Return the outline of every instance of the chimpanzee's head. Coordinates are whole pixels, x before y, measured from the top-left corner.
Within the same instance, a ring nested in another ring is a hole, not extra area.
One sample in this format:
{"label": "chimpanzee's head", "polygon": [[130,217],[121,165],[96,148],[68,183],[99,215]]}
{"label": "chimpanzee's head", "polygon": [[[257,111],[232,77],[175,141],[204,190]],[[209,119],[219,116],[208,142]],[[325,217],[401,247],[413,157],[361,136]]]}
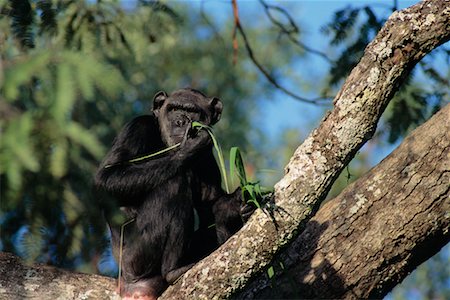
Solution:
{"label": "chimpanzee's head", "polygon": [[223,105],[219,98],[213,97],[209,98],[199,91],[188,88],[184,89],[180,89],[174,92],[169,96],[163,91],[157,93],[154,97],[153,110],[154,114],[158,121],[163,142],[168,146],[173,145],[182,141],[185,133],[191,125],[194,120],[206,125],[214,125],[220,118]]}

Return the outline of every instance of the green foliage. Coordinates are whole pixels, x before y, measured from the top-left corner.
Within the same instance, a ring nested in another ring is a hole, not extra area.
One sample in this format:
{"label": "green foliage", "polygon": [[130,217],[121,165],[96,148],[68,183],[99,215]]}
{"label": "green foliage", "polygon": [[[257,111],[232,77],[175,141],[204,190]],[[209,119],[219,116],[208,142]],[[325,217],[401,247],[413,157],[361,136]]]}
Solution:
{"label": "green foliage", "polygon": [[230,156],[229,160],[230,164],[230,176],[227,175],[223,153],[219,143],[213,132],[211,127],[197,122],[193,122],[191,127],[206,130],[213,140],[213,144],[216,151],[219,162],[219,166],[226,192],[230,194],[230,188],[228,182],[228,177],[233,178],[234,173],[239,179],[244,203],[253,203],[257,208],[261,208],[260,202],[264,196],[272,192],[272,190],[262,188],[259,182],[252,183],[248,181],[242,156],[238,147],[232,147],[230,151]]}
{"label": "green foliage", "polygon": [[21,116],[10,121],[8,125],[4,130],[2,128],[2,146],[0,150],[0,171],[2,174],[6,174],[10,189],[10,193],[16,192],[21,188],[23,179],[21,175],[23,171],[39,172],[40,165],[33,151],[33,143],[30,136],[32,132],[33,123],[32,114],[25,112]]}
{"label": "green foliage", "polygon": [[248,181],[242,156],[240,151],[238,147],[232,147],[230,151],[230,168],[231,178],[234,173],[239,178],[241,190],[244,202],[249,203],[253,203],[257,208],[261,208],[260,202],[266,195],[270,194],[274,190],[261,187],[260,182],[250,182]]}
{"label": "green foliage", "polygon": [[[20,177],[22,170],[34,172],[39,172],[38,167],[44,160],[48,162],[48,169],[55,178],[60,178],[67,174],[67,159],[69,155],[69,146],[76,145],[82,148],[95,158],[99,159],[104,152],[104,148],[97,140],[95,136],[74,120],[73,114],[77,113],[77,95],[80,94],[88,100],[92,100],[94,89],[111,96],[124,87],[123,80],[118,72],[107,67],[95,60],[85,57],[80,53],[65,51],[48,51],[36,50],[26,56],[11,60],[4,73],[4,80],[0,90],[11,107],[21,107],[28,110],[2,124],[5,128],[2,149],[0,153],[0,160],[5,161],[5,173],[12,190],[19,190],[21,186]],[[95,70],[95,72],[87,72],[84,77],[78,75],[86,70]],[[33,136],[42,137],[42,141],[38,141]],[[100,80],[106,76],[107,81]],[[43,155],[48,158],[41,159]]]}
{"label": "green foliage", "polygon": [[230,150],[230,164],[229,162],[230,168],[229,167],[231,175],[232,174],[236,174],[240,182],[240,186],[246,186],[248,183],[242,156],[239,148],[237,147],[232,147]]}
{"label": "green foliage", "polygon": [[426,99],[428,99],[424,92],[424,90],[416,86],[410,86],[410,87],[402,89],[394,98],[389,105],[389,108],[386,115],[386,123],[389,128],[389,134],[388,141],[392,143],[396,142],[401,137],[407,134],[408,132],[416,127],[418,123],[425,121],[428,114],[426,112],[428,108]]}
{"label": "green foliage", "polygon": [[275,282],[276,276],[277,274],[277,276],[285,270],[284,264],[281,262],[279,262],[278,266],[274,265],[270,265],[268,269],[267,270],[267,275],[270,280],[271,278],[272,283],[271,284]]}
{"label": "green foliage", "polygon": [[[402,85],[401,89],[394,97],[387,109],[387,113],[383,116],[382,123],[380,127],[389,142],[393,143],[417,126],[446,103],[449,99],[450,83],[448,77],[449,68],[445,68],[447,72],[445,76],[445,69],[425,59],[419,64],[422,69],[421,74],[426,75],[431,85],[427,87],[419,84],[417,80],[413,80],[413,74],[406,80],[406,84]],[[322,28],[323,32],[331,37],[330,45],[338,49],[340,53],[331,65],[329,76],[322,92],[329,93],[344,80],[361,58],[367,45],[374,37],[384,23],[386,14],[367,6],[358,7],[349,6],[336,12],[332,20]],[[449,51],[444,48],[434,51],[434,56],[449,60]]]}
{"label": "green foliage", "polygon": [[19,40],[22,47],[30,48],[34,47],[33,36],[32,28],[34,15],[29,1],[11,1],[11,7],[10,14],[12,21],[12,26],[15,37]]}
{"label": "green foliage", "polygon": [[270,280],[271,279],[273,278],[275,274],[273,266],[270,266],[267,271],[267,274]]}
{"label": "green foliage", "polygon": [[[407,84],[401,86],[399,90],[390,103],[387,108],[384,117],[385,122],[384,124],[387,138],[390,143],[394,143],[407,134],[416,127],[426,120],[443,106],[450,101],[450,70],[448,67],[446,76],[445,74],[426,61],[423,61],[418,65],[422,68],[411,74],[407,80]],[[420,71],[428,76],[428,85],[421,84],[414,79]]]}
{"label": "green foliage", "polygon": [[415,298],[420,299],[450,299],[450,287],[449,283],[450,275],[450,270],[448,266],[450,265],[450,245],[447,245],[437,254],[425,263],[422,264],[403,281],[402,284],[394,288],[390,294],[385,298],[388,300],[398,300]]}
{"label": "green foliage", "polygon": [[44,67],[49,64],[51,54],[47,52],[38,53],[29,57],[25,57],[25,59],[20,58],[18,61],[12,62],[13,66],[6,68],[5,72],[2,86],[1,86],[4,97],[11,102],[18,98],[21,86],[27,84],[32,80],[34,76],[38,76],[41,74],[41,70],[46,68]]}
{"label": "green foliage", "polygon": [[198,128],[199,130],[203,129],[207,131],[211,138],[213,142],[214,148],[216,150],[218,159],[219,161],[219,168],[221,172],[225,189],[227,193],[230,193],[230,188],[229,188],[227,176],[225,166],[222,150],[213,132],[211,127],[200,123],[198,122],[193,122],[192,125],[193,128]]}
{"label": "green foliage", "polygon": [[[112,59],[125,48],[123,37],[116,31],[106,38],[112,28],[120,28],[112,17],[125,17],[119,3],[95,4],[90,2],[40,1],[35,4],[30,1],[1,2],[1,11],[8,17],[0,19],[2,46],[0,55],[0,94],[3,102],[0,106],[1,122],[0,172],[2,216],[0,220],[2,228],[2,250],[13,251],[30,260],[70,266],[78,259],[90,260],[94,249],[101,247],[104,224],[90,188],[93,173],[106,148],[101,141],[102,135],[118,129],[110,128],[111,124],[123,124],[125,115],[115,115],[124,106],[116,106],[116,100],[126,104],[124,95],[128,87],[122,71]],[[75,23],[86,29],[74,29]],[[117,53],[110,50],[117,47]]]}
{"label": "green foliage", "polygon": [[[217,135],[229,135],[233,138],[220,138],[228,143],[248,147],[247,136],[253,134],[247,130],[249,114],[255,100],[257,75],[240,66],[232,66],[230,55],[231,45],[226,45],[209,25],[198,21],[198,16],[180,17],[178,11],[185,11],[185,6],[143,1],[137,2],[135,8],[124,8],[119,1],[0,1],[0,127],[1,137],[0,152],[1,250],[15,252],[28,259],[93,272],[97,266],[86,264],[104,248],[104,221],[91,188],[92,177],[99,162],[120,128],[135,115],[147,113],[154,93],[161,88],[170,91],[190,84],[210,94],[220,96],[225,105],[222,121],[218,124]],[[247,78],[245,85],[239,80],[241,76]],[[209,33],[196,37],[196,32]],[[27,10],[20,10],[18,5],[23,5]],[[230,126],[236,122],[241,126]]]}
{"label": "green foliage", "polygon": [[[328,85],[335,86],[345,79],[349,73],[359,61],[363,54],[365,48],[385,22],[385,18],[378,18],[370,6],[358,7],[347,6],[346,8],[336,11],[333,18],[327,25],[322,28],[323,33],[331,36],[330,44],[335,47],[344,46],[338,57],[332,64],[329,74]],[[326,86],[325,90],[327,93],[330,87]]]}
{"label": "green foliage", "polygon": [[[450,100],[450,71],[449,66],[450,58],[448,44],[435,50],[421,61],[396,94],[386,109],[378,128],[378,133],[372,142],[381,143],[384,139],[391,143],[395,143],[428,118]],[[339,52],[332,65],[325,85],[322,93],[329,93],[339,86],[358,62],[364,53],[365,48],[379,30],[392,9],[388,6],[387,10],[376,7],[352,5],[336,12],[332,20],[323,27],[323,32],[330,36],[330,46]],[[436,286],[446,281],[437,277],[432,280],[419,280],[417,274],[410,277],[404,287],[399,287],[393,294],[394,298],[399,299],[417,298],[417,293],[423,298],[431,299],[441,297],[446,299],[446,289],[441,286]],[[367,144],[367,148],[372,148],[370,153],[359,153],[349,166],[336,181],[328,197],[333,198],[346,186],[368,170],[370,163],[368,159],[368,154],[376,155],[377,148]],[[418,291],[414,296],[411,291],[419,286],[426,293],[424,294]],[[428,264],[433,265],[433,259],[419,268],[426,269]],[[442,265],[447,265],[442,258],[436,260]],[[435,275],[430,271],[430,277]]]}

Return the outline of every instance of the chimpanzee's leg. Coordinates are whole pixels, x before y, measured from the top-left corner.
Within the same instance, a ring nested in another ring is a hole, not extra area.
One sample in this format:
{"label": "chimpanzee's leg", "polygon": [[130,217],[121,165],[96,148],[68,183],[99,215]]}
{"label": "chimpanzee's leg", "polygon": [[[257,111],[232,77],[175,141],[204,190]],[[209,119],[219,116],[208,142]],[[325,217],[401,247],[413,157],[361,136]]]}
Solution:
{"label": "chimpanzee's leg", "polygon": [[188,218],[183,221],[170,223],[170,234],[167,238],[166,242],[166,246],[162,256],[162,266],[161,271],[163,278],[165,278],[168,283],[171,284],[184,273],[194,265],[192,264],[186,265],[186,255],[188,252],[189,243],[191,242],[193,231],[193,221]]}
{"label": "chimpanzee's leg", "polygon": [[[156,300],[159,295],[167,288],[167,283],[160,273],[162,249],[164,241],[151,233],[137,229],[135,224],[131,224],[125,229],[122,251],[122,255],[120,255],[120,235],[115,232],[112,236],[113,247],[115,256],[118,264],[121,263],[121,278],[119,294],[124,299]],[[123,261],[118,261],[121,256]]]}

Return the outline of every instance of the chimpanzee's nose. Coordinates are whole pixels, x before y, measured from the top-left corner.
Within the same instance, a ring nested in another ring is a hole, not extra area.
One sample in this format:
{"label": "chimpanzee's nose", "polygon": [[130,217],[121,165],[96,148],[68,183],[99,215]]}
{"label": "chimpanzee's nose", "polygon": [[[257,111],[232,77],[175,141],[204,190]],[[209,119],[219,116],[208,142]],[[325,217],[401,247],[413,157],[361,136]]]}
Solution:
{"label": "chimpanzee's nose", "polygon": [[175,121],[175,125],[179,127],[183,127],[189,122],[189,118],[186,116],[181,116]]}

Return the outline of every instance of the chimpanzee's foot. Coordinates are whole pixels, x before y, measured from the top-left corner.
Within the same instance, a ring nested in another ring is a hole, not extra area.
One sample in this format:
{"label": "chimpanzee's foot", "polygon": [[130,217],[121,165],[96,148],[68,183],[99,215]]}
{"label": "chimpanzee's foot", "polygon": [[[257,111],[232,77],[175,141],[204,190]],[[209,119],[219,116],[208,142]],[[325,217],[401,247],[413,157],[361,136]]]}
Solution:
{"label": "chimpanzee's foot", "polygon": [[191,268],[195,264],[190,264],[188,265],[187,265],[171,271],[167,273],[165,277],[167,282],[170,284],[172,284],[182,275]]}
{"label": "chimpanzee's foot", "polygon": [[157,300],[158,296],[146,294],[140,291],[134,291],[133,294],[130,294],[122,295],[121,299],[124,300]]}
{"label": "chimpanzee's foot", "polygon": [[135,282],[122,282],[123,285],[120,292],[121,298],[125,300],[156,300],[162,293],[167,287],[166,281],[160,276],[146,279],[142,279]]}

